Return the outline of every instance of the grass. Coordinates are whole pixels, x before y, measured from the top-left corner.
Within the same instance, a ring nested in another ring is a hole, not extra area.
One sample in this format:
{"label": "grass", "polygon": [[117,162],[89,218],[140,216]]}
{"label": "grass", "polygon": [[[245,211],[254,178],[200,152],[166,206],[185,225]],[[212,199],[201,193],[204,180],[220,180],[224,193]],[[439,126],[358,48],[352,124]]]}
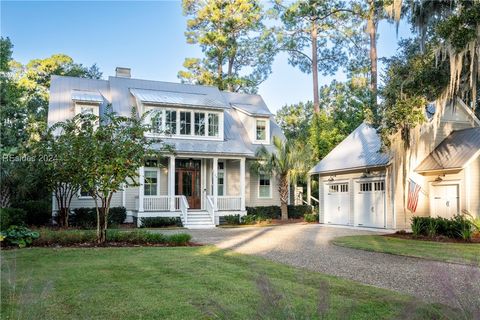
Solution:
{"label": "grass", "polygon": [[10,319],[213,319],[388,319],[395,318],[414,319],[453,318],[457,316],[451,309],[437,304],[425,304],[412,297],[342,279],[279,264],[257,257],[242,255],[208,246],[196,247],[87,248],[64,248],[60,249],[44,248],[33,248],[1,252],[1,319]]}
{"label": "grass", "polygon": [[464,243],[451,243],[430,241],[414,240],[374,235],[365,235],[363,236],[351,236],[341,237],[334,239],[333,243],[337,245],[358,249],[414,257],[440,261],[464,264],[473,264],[478,265],[480,262],[480,244]]}

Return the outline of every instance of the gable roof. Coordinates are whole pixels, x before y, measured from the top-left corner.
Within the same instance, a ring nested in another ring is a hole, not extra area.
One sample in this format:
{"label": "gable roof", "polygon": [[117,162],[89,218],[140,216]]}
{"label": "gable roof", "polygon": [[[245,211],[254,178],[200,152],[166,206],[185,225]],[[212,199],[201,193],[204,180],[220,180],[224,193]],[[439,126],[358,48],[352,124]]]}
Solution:
{"label": "gable roof", "polygon": [[417,172],[422,172],[442,170],[462,169],[468,164],[470,160],[475,158],[480,155],[480,127],[454,131],[435,148],[420,164],[415,170]]}
{"label": "gable roof", "polygon": [[380,152],[381,144],[381,140],[376,130],[367,124],[363,123],[338,145],[309,172],[312,173],[327,173],[341,171],[346,171],[374,167],[384,166],[388,164],[390,159],[389,155]]}

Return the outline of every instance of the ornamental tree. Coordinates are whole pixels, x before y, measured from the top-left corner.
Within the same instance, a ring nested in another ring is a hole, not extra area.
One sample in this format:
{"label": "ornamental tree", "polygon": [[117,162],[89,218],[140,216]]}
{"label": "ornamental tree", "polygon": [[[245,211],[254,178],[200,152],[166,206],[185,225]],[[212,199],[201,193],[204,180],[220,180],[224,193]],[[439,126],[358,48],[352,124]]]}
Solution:
{"label": "ornamental tree", "polygon": [[113,194],[129,186],[137,186],[138,168],[143,166],[147,157],[152,156],[159,156],[157,152],[151,150],[151,145],[160,141],[145,137],[145,133],[150,127],[144,123],[144,116],[139,118],[133,108],[130,117],[117,115],[108,107],[97,127],[92,123],[86,125],[83,129],[92,138],[85,147],[85,152],[80,155],[84,158],[84,179],[82,187],[89,191],[95,202],[97,217],[97,243],[104,243],[106,239],[106,233],[109,210]]}

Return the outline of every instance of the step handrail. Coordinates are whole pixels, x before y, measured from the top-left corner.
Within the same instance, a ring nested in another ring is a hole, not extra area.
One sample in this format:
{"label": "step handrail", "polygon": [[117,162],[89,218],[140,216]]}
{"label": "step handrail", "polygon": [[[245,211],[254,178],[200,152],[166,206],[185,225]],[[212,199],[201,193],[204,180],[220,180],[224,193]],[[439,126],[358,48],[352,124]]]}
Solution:
{"label": "step handrail", "polygon": [[185,196],[181,194],[180,199],[180,204],[179,202],[181,214],[184,218],[184,224],[187,224],[188,222],[188,213],[189,205],[187,200]]}
{"label": "step handrail", "polygon": [[213,197],[208,195],[206,197],[206,207],[207,211],[211,217],[212,221],[212,222],[215,226],[215,207],[213,199]]}

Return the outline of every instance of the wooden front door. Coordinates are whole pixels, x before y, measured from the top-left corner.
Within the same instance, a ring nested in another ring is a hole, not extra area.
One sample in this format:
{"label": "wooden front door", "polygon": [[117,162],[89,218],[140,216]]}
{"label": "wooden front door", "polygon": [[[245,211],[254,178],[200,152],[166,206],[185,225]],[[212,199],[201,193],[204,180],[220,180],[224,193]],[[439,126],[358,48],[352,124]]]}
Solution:
{"label": "wooden front door", "polygon": [[201,169],[200,171],[201,164],[201,160],[185,159],[177,159],[176,162],[175,183],[175,187],[176,195],[184,195],[186,198],[191,209],[201,209]]}

